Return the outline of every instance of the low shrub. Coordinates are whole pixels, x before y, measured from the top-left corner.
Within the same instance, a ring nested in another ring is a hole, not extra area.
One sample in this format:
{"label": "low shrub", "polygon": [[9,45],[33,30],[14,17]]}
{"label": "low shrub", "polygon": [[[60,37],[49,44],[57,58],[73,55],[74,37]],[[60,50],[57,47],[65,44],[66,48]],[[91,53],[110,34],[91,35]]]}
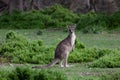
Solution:
{"label": "low shrub", "polygon": [[0,71],[0,79],[3,80],[7,80],[5,75],[3,73],[5,72]]}
{"label": "low shrub", "polygon": [[[41,40],[33,41],[29,41],[24,37],[15,33],[15,32],[12,31],[6,34],[6,42],[3,43],[1,47],[0,54],[0,61],[3,62],[8,61],[6,62],[23,63],[28,63],[41,64],[45,64],[50,63],[54,56],[54,51],[55,47],[46,47],[44,46],[42,41]],[[71,63],[75,63],[88,62],[92,62],[92,64],[88,66],[93,67],[120,67],[119,63],[120,65],[119,49],[117,50],[102,49],[94,48],[88,48],[82,43],[77,39],[76,39],[75,43],[75,47],[74,51],[70,53],[68,60]]]}
{"label": "low shrub", "polygon": [[[72,24],[76,23],[78,21],[79,17],[78,15],[74,13],[70,10],[69,10],[66,8],[58,4],[55,5],[49,8],[44,8],[46,9],[40,11],[43,13],[43,14],[51,16],[51,17],[54,21],[54,24],[56,25],[51,25],[51,27],[64,27],[69,24],[69,25]],[[50,24],[49,24],[45,26],[50,26]]]}
{"label": "low shrub", "polygon": [[81,30],[84,34],[89,33],[98,34],[104,31],[105,29],[105,28],[100,26],[94,25],[90,25],[86,27],[81,29]]}
{"label": "low shrub", "polygon": [[[16,32],[10,31],[12,32],[8,32],[6,35],[6,42],[2,44],[2,45],[1,49],[0,54],[3,58],[7,58],[8,61],[18,63],[25,63],[23,62],[27,63],[25,62],[30,63],[48,63],[52,57],[52,55],[48,53],[52,52],[53,54],[53,49],[54,49],[53,47],[49,47],[49,48],[43,46],[43,42],[41,40],[33,41],[29,42],[31,41],[29,41],[24,37],[15,33]],[[49,56],[47,59],[46,57],[48,56],[49,54]],[[44,55],[45,57],[43,57]]]}
{"label": "low shrub", "polygon": [[[33,80],[39,80],[37,79],[46,80],[68,80],[67,76],[63,73],[59,71],[45,70],[39,70],[41,71],[37,71],[37,74],[36,73],[33,77]],[[35,72],[36,72],[36,71],[33,71]]]}
{"label": "low shrub", "polygon": [[110,75],[103,75],[99,78],[102,80],[119,80],[120,78],[120,72],[116,72],[118,73],[113,73]]}
{"label": "low shrub", "polygon": [[73,24],[77,22],[79,17],[79,16],[66,8],[62,7],[62,6],[57,4],[57,5],[52,6],[48,8],[46,8],[42,10],[34,10],[26,12],[20,13],[22,12],[16,11],[11,15],[7,14],[2,15],[0,19],[1,25],[0,23],[0,28],[5,28],[10,29],[8,28],[15,29],[26,29],[41,28],[39,29],[48,28],[62,28],[60,27],[64,28],[64,27],[69,24]]}
{"label": "low shrub", "polygon": [[105,68],[109,68],[120,67],[120,53],[119,55],[120,51],[116,50],[115,51],[111,51],[109,55],[106,55],[102,57],[97,60],[93,61],[89,66],[90,67],[96,67]]}
{"label": "low shrub", "polygon": [[85,45],[77,39],[75,41],[75,48],[80,49],[85,49]]}
{"label": "low shrub", "polygon": [[90,12],[86,14],[80,14],[79,17],[80,17],[77,24],[79,26],[77,28],[83,32],[84,33],[99,33],[107,29],[109,30],[110,29],[114,29],[120,27],[119,20],[120,22],[119,18],[120,20],[120,12],[112,13],[114,14],[110,15],[99,13]]}
{"label": "low shrub", "polygon": [[[22,36],[19,35],[14,32],[10,32],[8,33],[7,33],[6,37],[6,41],[2,46],[0,54],[1,54],[3,58],[7,58],[8,61],[16,63],[32,63],[39,64],[37,63],[43,64],[48,63],[53,59],[54,53],[54,47],[48,47],[48,48],[43,45],[41,44],[43,44],[41,40],[37,41],[31,41],[31,42],[27,40],[27,39]],[[76,38],[75,44],[75,48],[74,52],[71,53],[69,58],[69,62],[73,63],[84,62],[90,62],[94,60],[100,58],[98,57],[104,56],[104,55],[109,53],[109,50],[104,50],[93,48],[95,49],[90,49],[86,48],[84,44],[82,43],[77,39]]]}
{"label": "low shrub", "polygon": [[112,50],[104,49],[91,48],[93,49],[84,48],[86,49],[79,49],[73,50],[75,51],[71,53],[69,57],[69,62],[74,63],[88,62],[91,62],[100,58],[106,55],[106,54],[110,55],[109,54],[111,51]]}
{"label": "low shrub", "polygon": [[63,73],[59,71],[48,70],[46,69],[42,70],[44,69],[40,70],[42,69],[39,70],[35,69],[36,70],[25,67],[17,67],[13,70],[10,71],[12,72],[7,73],[7,76],[3,76],[4,78],[4,80],[68,80],[66,75]]}
{"label": "low shrub", "polygon": [[22,68],[18,67],[9,74],[8,75],[8,80],[30,80],[31,78],[31,73],[30,69],[26,68]]}
{"label": "low shrub", "polygon": [[110,15],[99,13],[90,12],[86,14],[79,14],[72,12],[74,11],[69,10],[66,8],[58,4],[55,5],[50,7],[45,8],[42,10],[35,10],[24,12],[16,11],[12,14],[11,15],[7,13],[6,13],[1,16],[0,17],[0,29],[32,29],[37,28],[41,29],[46,28],[65,28],[66,25],[77,24],[77,29],[83,31],[83,33],[99,33],[104,30],[108,29],[112,29],[119,28],[120,26],[120,12],[112,13],[114,14]]}
{"label": "low shrub", "polygon": [[108,29],[112,29],[110,30],[117,28],[119,28],[120,26],[120,11],[118,12],[117,12],[111,15],[108,21],[107,20],[108,27],[107,25]]}

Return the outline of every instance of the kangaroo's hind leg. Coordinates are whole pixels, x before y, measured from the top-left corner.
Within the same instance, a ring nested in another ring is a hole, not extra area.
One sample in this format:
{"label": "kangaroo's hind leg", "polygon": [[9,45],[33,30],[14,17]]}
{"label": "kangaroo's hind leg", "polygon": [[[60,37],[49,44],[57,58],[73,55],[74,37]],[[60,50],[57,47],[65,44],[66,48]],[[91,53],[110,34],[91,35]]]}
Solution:
{"label": "kangaroo's hind leg", "polygon": [[73,67],[75,65],[68,65],[67,60],[68,59],[64,59],[64,67]]}
{"label": "kangaroo's hind leg", "polygon": [[64,59],[64,67],[69,67],[68,62],[67,64],[67,59]]}
{"label": "kangaroo's hind leg", "polygon": [[70,52],[66,53],[66,56],[64,60],[64,67],[72,67],[74,65],[68,65],[68,57],[69,53]]}
{"label": "kangaroo's hind leg", "polygon": [[63,59],[59,60],[59,65],[60,67],[64,67],[62,63],[63,63]]}
{"label": "kangaroo's hind leg", "polygon": [[64,67],[69,67],[68,63],[67,63],[69,52],[66,52],[65,54],[64,63]]}

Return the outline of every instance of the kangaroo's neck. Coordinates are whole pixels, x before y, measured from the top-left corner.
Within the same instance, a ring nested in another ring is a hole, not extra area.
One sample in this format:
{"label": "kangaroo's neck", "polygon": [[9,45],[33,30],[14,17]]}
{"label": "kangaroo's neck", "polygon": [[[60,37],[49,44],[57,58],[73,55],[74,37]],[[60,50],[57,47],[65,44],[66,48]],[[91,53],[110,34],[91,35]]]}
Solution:
{"label": "kangaroo's neck", "polygon": [[75,42],[76,36],[74,32],[70,33],[69,33],[68,37],[71,45],[73,46]]}

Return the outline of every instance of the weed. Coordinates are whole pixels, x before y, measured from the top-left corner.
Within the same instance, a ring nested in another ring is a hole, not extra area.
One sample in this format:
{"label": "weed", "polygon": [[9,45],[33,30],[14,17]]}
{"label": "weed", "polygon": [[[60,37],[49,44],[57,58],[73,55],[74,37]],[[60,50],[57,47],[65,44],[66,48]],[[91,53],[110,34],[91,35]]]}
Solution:
{"label": "weed", "polygon": [[18,67],[16,68],[6,75],[9,75],[5,77],[3,75],[4,79],[11,80],[68,80],[66,75],[63,73],[59,71],[45,70],[46,69],[42,70],[35,70],[25,67]]}
{"label": "weed", "polygon": [[106,55],[102,57],[97,60],[93,61],[92,65],[91,63],[90,66],[90,67],[94,67],[107,68],[105,67],[109,68],[120,67],[120,53],[119,55],[120,52],[117,50],[114,51],[114,50],[110,52],[109,55]]}
{"label": "weed", "polygon": [[102,80],[119,80],[120,78],[120,72],[116,73],[111,74],[113,75],[103,75],[99,78]]}

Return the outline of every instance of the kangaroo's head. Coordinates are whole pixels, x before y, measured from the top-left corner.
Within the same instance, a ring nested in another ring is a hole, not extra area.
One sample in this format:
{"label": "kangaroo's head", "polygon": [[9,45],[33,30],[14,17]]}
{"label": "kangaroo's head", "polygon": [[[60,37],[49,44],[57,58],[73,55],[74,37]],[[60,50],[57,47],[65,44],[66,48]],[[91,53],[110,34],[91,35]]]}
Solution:
{"label": "kangaroo's head", "polygon": [[71,26],[67,26],[69,33],[73,33],[75,31],[76,25],[77,24],[75,24]]}

